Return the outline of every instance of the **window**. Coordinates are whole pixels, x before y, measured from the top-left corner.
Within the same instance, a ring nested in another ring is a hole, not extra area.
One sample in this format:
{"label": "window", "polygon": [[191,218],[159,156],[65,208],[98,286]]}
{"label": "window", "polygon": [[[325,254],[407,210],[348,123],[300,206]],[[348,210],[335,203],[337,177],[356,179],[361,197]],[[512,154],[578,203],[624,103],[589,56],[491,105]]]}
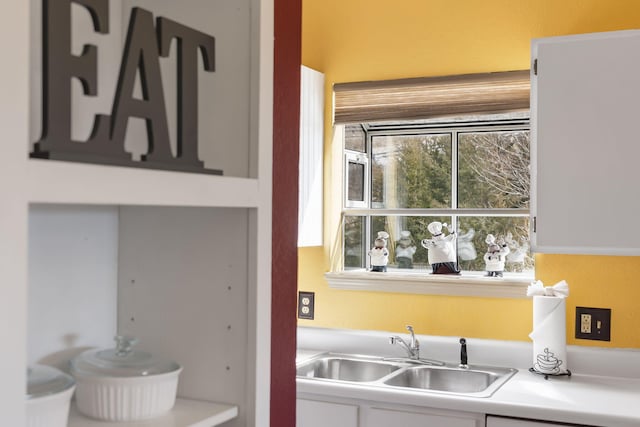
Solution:
{"label": "window", "polygon": [[369,185],[369,177],[368,159],[366,155],[362,153],[356,153],[350,152],[345,154],[345,173],[346,177],[345,206],[351,208],[364,208],[368,207]]}
{"label": "window", "polygon": [[440,221],[456,234],[455,246],[462,275],[483,276],[486,268],[483,257],[487,249],[487,236],[491,234],[510,248],[505,267],[505,276],[528,277],[533,276],[533,260],[529,248],[529,123],[526,114],[504,114],[488,116],[468,116],[450,120],[434,119],[422,121],[345,125],[344,157],[345,161],[345,198],[342,223],[342,257],[344,270],[363,270],[371,267],[368,252],[380,230],[389,233],[387,244],[389,252],[388,273],[432,272],[427,260],[428,251],[421,244],[422,239],[432,237],[426,226],[433,221]]}

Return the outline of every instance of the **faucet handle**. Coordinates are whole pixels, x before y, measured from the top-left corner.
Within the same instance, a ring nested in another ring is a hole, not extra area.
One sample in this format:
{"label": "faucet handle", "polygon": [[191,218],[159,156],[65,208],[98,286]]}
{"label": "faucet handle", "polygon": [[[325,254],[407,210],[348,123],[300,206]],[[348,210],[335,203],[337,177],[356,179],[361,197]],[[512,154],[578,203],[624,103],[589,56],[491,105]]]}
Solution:
{"label": "faucet handle", "polygon": [[415,359],[419,359],[419,355],[420,345],[419,341],[416,337],[414,333],[413,327],[411,325],[407,325],[406,328],[409,331],[410,335],[410,339],[409,350],[411,354],[411,357]]}
{"label": "faucet handle", "polygon": [[418,346],[418,340],[416,339],[414,331],[412,326],[411,325],[407,325],[406,328],[410,334],[411,342],[411,346],[414,347]]}
{"label": "faucet handle", "polygon": [[467,352],[466,339],[464,338],[460,338],[459,343],[461,344],[460,355],[460,363],[459,367],[465,369],[469,368],[468,367],[468,359]]}

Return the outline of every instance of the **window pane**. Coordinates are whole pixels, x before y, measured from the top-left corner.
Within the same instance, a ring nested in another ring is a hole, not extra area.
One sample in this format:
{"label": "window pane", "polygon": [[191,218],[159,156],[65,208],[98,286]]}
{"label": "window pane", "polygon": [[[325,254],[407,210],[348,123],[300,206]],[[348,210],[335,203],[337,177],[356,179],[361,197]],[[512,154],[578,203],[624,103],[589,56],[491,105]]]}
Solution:
{"label": "window pane", "polygon": [[386,231],[390,236],[387,243],[387,247],[389,251],[389,256],[388,271],[413,269],[430,273],[431,269],[427,258],[428,252],[421,244],[421,240],[432,237],[427,228],[428,224],[434,221],[451,224],[451,217],[446,216],[440,217],[408,216],[371,216],[371,238],[372,245],[379,231]]}
{"label": "window pane", "polygon": [[364,191],[365,177],[365,164],[362,163],[349,161],[348,164],[348,201],[364,201],[365,199]]}
{"label": "window pane", "polygon": [[344,221],[344,266],[345,270],[354,269],[360,269],[365,268],[365,264],[366,260],[364,256],[365,252],[365,244],[364,240],[365,234],[365,217],[361,216],[345,216]]}
{"label": "window pane", "polygon": [[371,186],[371,196],[372,208],[451,208],[451,179],[452,173],[451,138],[450,134],[424,134],[426,135],[394,136],[376,136],[372,137],[371,170],[372,177]]}
{"label": "window pane", "polygon": [[366,152],[366,135],[361,125],[346,125],[344,132],[344,141],[345,149],[355,151],[362,152],[362,153]]}
{"label": "window pane", "polygon": [[528,208],[529,204],[530,186],[529,163],[529,131],[509,131],[507,132],[485,132],[463,133],[459,134],[458,157],[458,208]]}
{"label": "window pane", "polygon": [[489,246],[486,241],[488,233],[496,237],[496,241],[504,241],[508,246],[510,251],[506,256],[504,272],[533,272],[533,259],[529,245],[529,217],[459,217],[457,245],[459,267],[464,271],[486,271],[484,256]]}

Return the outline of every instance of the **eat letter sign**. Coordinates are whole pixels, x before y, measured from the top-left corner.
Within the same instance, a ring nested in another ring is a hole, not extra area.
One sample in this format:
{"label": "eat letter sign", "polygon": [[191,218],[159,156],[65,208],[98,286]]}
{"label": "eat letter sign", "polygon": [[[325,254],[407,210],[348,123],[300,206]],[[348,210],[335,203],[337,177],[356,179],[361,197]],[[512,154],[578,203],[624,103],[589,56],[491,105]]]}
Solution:
{"label": "eat letter sign", "polygon": [[[71,79],[75,77],[81,81],[84,95],[97,96],[97,47],[86,43],[80,55],[71,54],[71,2],[81,5],[89,11],[95,31],[104,34],[109,32],[109,0],[43,0],[43,88],[42,135],[30,156],[41,158],[219,174],[223,174],[221,170],[206,169],[198,156],[198,51],[202,54],[204,70],[214,72],[215,38],[163,17],[158,17],[155,24],[152,13],[140,8],[132,8],[111,115],[97,114],[94,119],[91,135],[87,141],[74,141],[71,137]],[[177,38],[177,138],[175,156],[171,150],[159,57],[169,57],[170,43]],[[137,162],[124,148],[127,125],[130,117],[145,119],[148,139],[148,152]],[[135,78],[139,72],[142,89],[142,99],[133,97]]]}

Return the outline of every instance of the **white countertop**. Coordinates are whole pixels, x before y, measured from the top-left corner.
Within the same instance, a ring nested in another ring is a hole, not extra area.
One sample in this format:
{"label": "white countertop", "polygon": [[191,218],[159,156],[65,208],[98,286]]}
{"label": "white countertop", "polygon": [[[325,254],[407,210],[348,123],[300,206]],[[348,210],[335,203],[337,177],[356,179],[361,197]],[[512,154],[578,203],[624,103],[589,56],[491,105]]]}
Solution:
{"label": "white countertop", "polygon": [[[640,352],[623,350],[617,352],[609,350],[600,353],[596,350],[572,349],[576,370],[570,367],[573,375],[546,379],[542,376],[529,372],[523,357],[531,354],[526,343],[507,344],[496,359],[503,363],[491,363],[487,359],[485,346],[496,348],[496,342],[468,339],[470,364],[475,354],[482,358],[478,364],[518,368],[518,372],[491,396],[486,398],[470,397],[427,391],[407,389],[392,389],[360,384],[297,378],[297,391],[299,396],[320,395],[453,410],[596,426],[619,427],[640,426],[640,378],[637,374],[637,367],[640,363]],[[375,338],[376,342],[386,334],[367,333],[368,338],[360,342],[353,343],[354,331],[343,332],[330,330],[322,332],[315,330],[298,341],[308,347],[314,342],[322,345],[312,347],[318,350],[300,350],[298,362],[319,352],[333,351],[345,353],[375,354],[372,347],[367,345],[367,339]],[[446,346],[430,343],[433,352],[440,355],[446,353]],[[361,351],[347,351],[351,345],[365,348]],[[388,347],[380,346],[379,350],[389,352]],[[428,342],[430,337],[420,337],[422,342]],[[514,355],[506,354],[512,346]],[[440,360],[455,361],[455,350],[454,357]],[[389,353],[377,355],[389,357]],[[628,371],[627,378],[621,375]],[[430,354],[422,355],[428,357],[434,357]],[[455,339],[445,340],[453,343]]]}
{"label": "white countertop", "polygon": [[640,380],[579,374],[575,374],[570,377],[552,378],[548,380],[527,371],[521,371],[503,385],[490,399],[496,408],[491,412],[500,415],[514,415],[525,417],[592,425],[629,427],[640,426]]}

